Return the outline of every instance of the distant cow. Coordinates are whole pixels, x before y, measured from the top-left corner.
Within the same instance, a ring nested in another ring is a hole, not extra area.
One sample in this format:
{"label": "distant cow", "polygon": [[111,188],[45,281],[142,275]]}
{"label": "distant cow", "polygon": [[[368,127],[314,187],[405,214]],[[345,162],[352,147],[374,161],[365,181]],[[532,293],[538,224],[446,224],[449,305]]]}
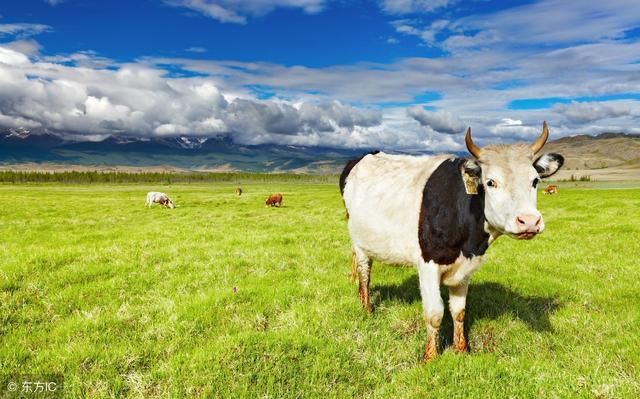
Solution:
{"label": "distant cow", "polygon": [[544,190],[544,194],[547,194],[552,195],[557,193],[558,192],[558,188],[557,185],[550,184]]}
{"label": "distant cow", "polygon": [[153,203],[157,203],[164,207],[173,209],[175,207],[173,201],[169,198],[167,194],[160,192],[148,192],[146,199],[146,206],[150,208]]}
{"label": "distant cow", "polygon": [[449,288],[449,307],[453,320],[453,346],[456,351],[465,351],[467,347],[464,331],[465,308],[470,277],[480,266],[490,244],[501,235],[528,240],[543,232],[545,225],[536,205],[536,188],[541,178],[551,176],[563,165],[564,159],[561,155],[540,153],[548,137],[548,126],[544,123],[542,133],[533,144],[496,145],[479,148],[472,141],[469,128],[464,141],[471,157],[465,158],[444,155],[432,156],[415,156],[372,153],[349,162],[340,176],[340,187],[348,216],[348,228],[353,253],[352,266],[359,280],[359,294],[361,303],[368,312],[372,311],[369,295],[370,273],[373,259],[392,264],[412,264],[417,268],[427,334],[423,359],[428,360],[437,356],[438,334],[444,316],[445,308],[440,292],[441,283]]}
{"label": "distant cow", "polygon": [[236,196],[240,197],[241,196],[243,191],[242,191],[241,187],[237,187],[235,193],[236,191]]}
{"label": "distant cow", "polygon": [[265,201],[266,206],[275,207],[280,207],[282,203],[283,199],[283,198],[282,194],[278,193],[276,194],[272,194],[267,198],[266,203]]}

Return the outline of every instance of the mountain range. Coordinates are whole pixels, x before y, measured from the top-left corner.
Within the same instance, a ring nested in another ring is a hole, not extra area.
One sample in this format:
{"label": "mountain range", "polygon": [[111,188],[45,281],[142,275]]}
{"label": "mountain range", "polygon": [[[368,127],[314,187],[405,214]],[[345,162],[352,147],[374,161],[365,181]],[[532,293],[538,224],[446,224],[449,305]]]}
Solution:
{"label": "mountain range", "polygon": [[[0,165],[39,164],[73,165],[99,168],[121,166],[145,168],[149,167],[217,171],[235,171],[325,173],[335,173],[340,171],[346,161],[370,150],[266,144],[256,145],[235,144],[229,136],[207,138],[194,136],[162,137],[147,138],[111,136],[101,141],[71,141],[50,133],[35,133],[23,128],[0,130]],[[617,133],[604,133],[596,136],[582,135],[560,138],[547,144],[544,150],[558,152],[565,156],[565,172],[573,170],[600,170],[614,168],[629,170],[640,170],[640,135]]]}
{"label": "mountain range", "polygon": [[297,172],[332,173],[342,167],[347,160],[360,155],[368,150],[267,144],[255,145],[243,145],[235,143],[228,137],[209,138],[189,136],[144,138],[111,136],[101,141],[70,141],[49,133],[35,134],[22,128],[0,131],[0,164],[44,163],[103,167],[108,166],[123,166],[150,167],[169,166],[180,169],[229,171],[236,170],[266,172]]}

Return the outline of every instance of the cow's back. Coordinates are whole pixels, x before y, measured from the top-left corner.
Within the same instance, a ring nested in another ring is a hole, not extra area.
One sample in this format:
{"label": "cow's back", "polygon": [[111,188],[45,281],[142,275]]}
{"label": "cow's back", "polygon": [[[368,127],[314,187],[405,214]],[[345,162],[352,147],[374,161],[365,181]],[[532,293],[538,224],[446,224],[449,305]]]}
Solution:
{"label": "cow's back", "polygon": [[344,180],[343,196],[349,217],[348,226],[353,245],[364,251],[369,257],[389,263],[402,264],[414,264],[419,258],[421,253],[418,241],[418,224],[423,191],[428,178],[443,161],[452,157],[446,155],[434,156],[410,156],[379,153],[366,155],[354,165],[348,165],[352,168]]}

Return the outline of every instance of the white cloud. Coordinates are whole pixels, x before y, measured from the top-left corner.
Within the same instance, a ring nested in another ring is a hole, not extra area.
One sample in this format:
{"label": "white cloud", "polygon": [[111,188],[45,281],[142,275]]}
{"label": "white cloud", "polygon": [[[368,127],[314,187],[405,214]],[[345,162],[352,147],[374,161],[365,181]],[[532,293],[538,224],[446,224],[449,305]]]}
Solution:
{"label": "white cloud", "polygon": [[437,132],[447,134],[460,134],[465,128],[464,123],[454,115],[445,111],[428,111],[419,107],[412,107],[407,109],[407,115],[419,122],[421,125],[429,127]]}
{"label": "white cloud", "polygon": [[194,46],[195,47],[190,47],[186,49],[184,50],[188,52],[200,53],[204,53],[208,51],[206,48]]}
{"label": "white cloud", "polygon": [[[633,101],[632,103],[616,101],[607,103],[597,102],[573,102],[569,104],[558,104],[553,107],[553,111],[563,115],[566,119],[574,124],[580,125],[610,118],[616,118],[624,116],[628,116],[632,114],[632,107],[637,110],[640,109],[640,102]],[[636,112],[640,116],[640,111]]]}
{"label": "white cloud", "polygon": [[522,120],[516,120],[509,118],[502,118],[499,124],[499,126],[522,126],[523,124]]}
{"label": "white cloud", "polygon": [[383,11],[392,14],[406,14],[429,13],[449,6],[458,2],[458,0],[380,0],[380,4]]}
{"label": "white cloud", "polygon": [[[524,45],[542,45],[546,47],[554,45],[576,45],[604,40],[619,39],[623,37],[625,32],[638,26],[640,18],[640,8],[631,0],[613,0],[604,2],[597,0],[582,0],[579,7],[562,0],[543,0],[523,5],[509,8],[496,12],[471,15],[452,21],[434,21],[428,27],[417,21],[404,20],[399,26],[396,20],[391,23],[398,32],[421,37],[425,42],[450,50],[475,49],[492,44],[493,48],[520,47]],[[408,0],[397,0],[402,4],[413,3]],[[438,35],[443,40],[435,40]]]}
{"label": "white cloud", "polygon": [[150,136],[155,135],[229,135],[242,144],[279,143],[348,146],[368,142],[369,129],[380,127],[383,123],[382,114],[376,110],[345,105],[339,102],[267,100],[258,100],[245,93],[226,95],[209,78],[167,78],[166,71],[141,64],[112,65],[108,70],[101,67],[98,61],[90,62],[93,53],[83,53],[83,57],[61,57],[57,60],[30,60],[27,56],[9,48],[0,47],[0,125],[6,127],[22,126],[44,131],[54,131],[66,134],[92,136],[109,134]]}
{"label": "white cloud", "polygon": [[20,52],[13,50],[8,47],[0,47],[0,63],[11,65],[16,65],[25,64],[29,63],[29,58],[24,54]]}
{"label": "white cloud", "polygon": [[67,0],[44,0],[44,1],[52,6],[55,6],[62,3]]}
{"label": "white cloud", "polygon": [[224,23],[236,23],[243,24],[247,22],[247,17],[257,17],[267,14],[277,8],[283,7],[288,8],[298,8],[309,14],[320,12],[324,7],[327,0],[165,0],[166,3],[172,6],[187,8]]}
{"label": "white cloud", "polygon": [[21,53],[29,57],[38,55],[41,47],[39,43],[34,40],[24,39],[26,40],[18,40],[11,42],[2,44],[6,47],[10,49],[16,50],[16,52]]}
{"label": "white cloud", "polygon": [[53,29],[49,25],[30,23],[8,23],[6,24],[0,24],[0,38],[4,36],[13,36],[21,39],[36,35]]}

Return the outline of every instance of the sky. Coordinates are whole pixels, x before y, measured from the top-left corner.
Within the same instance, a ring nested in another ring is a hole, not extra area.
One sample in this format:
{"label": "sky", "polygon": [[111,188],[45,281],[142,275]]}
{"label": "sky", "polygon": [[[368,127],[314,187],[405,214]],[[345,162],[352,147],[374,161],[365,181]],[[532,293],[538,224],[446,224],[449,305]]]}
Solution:
{"label": "sky", "polygon": [[640,133],[640,8],[635,0],[528,1],[438,0],[22,0],[0,3],[0,128],[26,128],[34,132],[49,132],[79,139],[98,140],[108,136],[229,136],[241,144],[279,144],[399,150],[458,151],[464,148],[464,130],[469,126],[479,145],[535,140],[545,119],[553,137],[608,132]]}

